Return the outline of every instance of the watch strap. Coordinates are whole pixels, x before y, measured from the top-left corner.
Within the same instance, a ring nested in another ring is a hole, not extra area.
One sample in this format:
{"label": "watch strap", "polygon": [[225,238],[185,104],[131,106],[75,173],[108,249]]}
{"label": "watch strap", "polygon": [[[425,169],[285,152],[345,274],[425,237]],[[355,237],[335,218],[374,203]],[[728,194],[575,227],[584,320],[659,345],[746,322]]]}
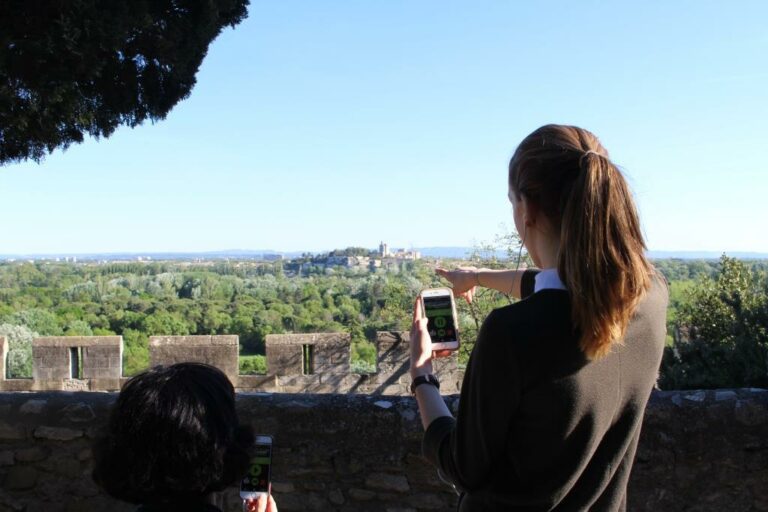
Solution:
{"label": "watch strap", "polygon": [[423,384],[427,384],[431,385],[435,387],[439,390],[440,386],[439,380],[432,374],[426,374],[424,375],[420,375],[413,379],[410,388],[411,393],[414,394],[417,387]]}

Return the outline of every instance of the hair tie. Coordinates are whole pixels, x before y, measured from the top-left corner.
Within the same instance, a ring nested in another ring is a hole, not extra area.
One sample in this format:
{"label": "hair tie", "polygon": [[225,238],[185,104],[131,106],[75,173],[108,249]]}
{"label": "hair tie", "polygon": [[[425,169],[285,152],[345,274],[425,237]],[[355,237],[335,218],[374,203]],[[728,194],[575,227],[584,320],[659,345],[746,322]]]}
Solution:
{"label": "hair tie", "polygon": [[590,149],[591,150],[584,151],[579,160],[579,167],[583,167],[583,162],[585,158],[586,157],[590,154],[593,154],[600,158],[607,158],[605,155],[594,150]]}

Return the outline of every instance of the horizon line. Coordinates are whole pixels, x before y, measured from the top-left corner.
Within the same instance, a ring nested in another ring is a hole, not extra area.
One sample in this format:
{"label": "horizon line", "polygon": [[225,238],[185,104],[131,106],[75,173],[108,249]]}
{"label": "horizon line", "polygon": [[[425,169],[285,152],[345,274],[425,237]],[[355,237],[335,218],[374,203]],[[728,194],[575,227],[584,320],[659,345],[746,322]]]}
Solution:
{"label": "horizon line", "polygon": [[[359,247],[373,251],[379,249],[359,246],[348,246],[344,248],[337,248],[317,251],[305,250],[245,249],[184,250],[147,250],[143,251],[129,250],[124,251],[116,250],[101,251],[6,253],[0,254],[0,259],[8,259],[72,257],[125,256],[137,257],[158,255],[167,256],[213,256],[234,258],[247,255],[254,256],[278,255],[282,256],[307,253],[313,256],[354,247]],[[752,250],[731,250],[685,249],[649,249],[644,252],[651,257],[667,257],[671,258],[687,256],[693,258],[718,258],[723,255],[738,255],[746,257],[768,258],[768,252]],[[471,246],[430,246],[406,248],[402,247],[391,247],[391,249],[410,251],[462,251],[471,252],[477,248]],[[503,248],[495,252],[506,252]]]}

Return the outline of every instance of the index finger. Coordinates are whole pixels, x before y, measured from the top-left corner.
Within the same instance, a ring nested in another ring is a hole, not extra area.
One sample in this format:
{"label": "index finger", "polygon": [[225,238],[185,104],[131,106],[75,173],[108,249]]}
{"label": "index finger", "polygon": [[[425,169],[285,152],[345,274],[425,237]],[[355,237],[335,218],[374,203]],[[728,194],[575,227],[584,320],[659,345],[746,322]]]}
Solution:
{"label": "index finger", "polygon": [[423,317],[421,295],[419,295],[416,299],[414,305],[414,311],[413,320],[414,324],[416,322]]}

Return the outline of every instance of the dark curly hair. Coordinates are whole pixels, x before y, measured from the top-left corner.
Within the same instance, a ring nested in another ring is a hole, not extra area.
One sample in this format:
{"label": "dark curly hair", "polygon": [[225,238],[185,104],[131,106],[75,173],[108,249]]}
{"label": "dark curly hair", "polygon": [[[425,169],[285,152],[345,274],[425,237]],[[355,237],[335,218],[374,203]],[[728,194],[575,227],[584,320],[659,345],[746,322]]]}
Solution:
{"label": "dark curly hair", "polygon": [[219,491],[238,480],[247,470],[253,438],[251,429],[240,425],[235,406],[234,388],[226,376],[215,367],[197,363],[181,363],[166,367],[159,366],[135,376],[122,388],[109,420],[106,436],[98,441],[94,447],[95,465],[93,473],[94,481],[110,495],[121,500],[139,504],[155,504],[199,501],[212,492]]}

